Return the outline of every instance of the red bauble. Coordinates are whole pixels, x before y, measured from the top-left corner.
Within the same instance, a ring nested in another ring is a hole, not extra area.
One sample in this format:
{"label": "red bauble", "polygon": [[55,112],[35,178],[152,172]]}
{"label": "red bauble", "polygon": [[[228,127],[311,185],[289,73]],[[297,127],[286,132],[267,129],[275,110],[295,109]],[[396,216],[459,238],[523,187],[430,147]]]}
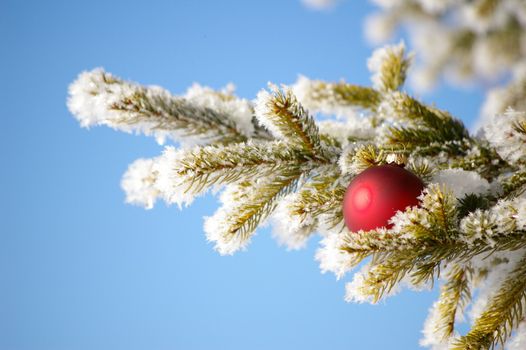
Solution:
{"label": "red bauble", "polygon": [[368,168],[353,179],[346,191],[343,203],[343,214],[346,226],[352,231],[364,230],[365,231],[383,227],[390,228],[392,225],[387,221],[399,210],[403,210],[409,206],[414,206],[418,204],[418,197],[424,188],[422,180],[409,171],[398,165],[390,164]]}

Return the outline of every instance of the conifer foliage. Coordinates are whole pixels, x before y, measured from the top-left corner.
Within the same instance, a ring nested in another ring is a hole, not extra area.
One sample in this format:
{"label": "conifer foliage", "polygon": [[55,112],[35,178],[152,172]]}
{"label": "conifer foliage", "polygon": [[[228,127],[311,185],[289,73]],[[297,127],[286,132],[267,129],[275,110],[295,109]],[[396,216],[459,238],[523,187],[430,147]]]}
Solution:
{"label": "conifer foliage", "polygon": [[[291,249],[301,248],[316,232],[321,234],[321,245],[316,255],[323,272],[332,272],[339,278],[358,267],[346,288],[346,300],[376,303],[402,287],[425,288],[440,282],[440,294],[425,324],[421,344],[432,348],[483,349],[505,344],[518,328],[515,344],[523,337],[526,297],[526,113],[510,109],[494,117],[477,136],[470,134],[461,121],[446,111],[427,105],[406,93],[402,88],[412,59],[402,44],[385,47],[374,52],[368,64],[372,74],[372,87],[317,81],[302,77],[292,86],[270,85],[250,101],[235,96],[232,87],[217,91],[194,84],[183,96],[175,96],[158,87],[146,87],[120,79],[100,69],[82,73],[70,87],[68,106],[82,126],[106,125],[118,130],[154,135],[161,142],[169,138],[179,146],[166,146],[162,154],[152,159],[140,159],[132,163],[121,181],[128,202],[152,208],[157,198],[183,206],[210,190],[220,192],[221,205],[214,215],[205,219],[204,231],[220,254],[232,254],[247,247],[257,228],[270,219],[277,241]],[[342,221],[342,202],[346,187],[353,177],[369,167],[393,162],[401,164],[419,176],[426,184],[418,205],[399,212],[391,219],[393,226],[369,231],[350,232]],[[455,324],[467,313],[473,320],[468,334],[460,335]],[[316,121],[316,113],[336,116],[330,120]]]}

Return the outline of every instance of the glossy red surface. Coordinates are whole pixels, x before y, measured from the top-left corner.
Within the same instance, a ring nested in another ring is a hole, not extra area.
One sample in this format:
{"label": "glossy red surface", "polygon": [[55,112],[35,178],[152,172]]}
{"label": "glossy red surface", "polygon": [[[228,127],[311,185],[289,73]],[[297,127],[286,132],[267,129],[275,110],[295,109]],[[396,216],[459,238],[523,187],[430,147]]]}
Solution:
{"label": "glossy red surface", "polygon": [[420,178],[402,167],[395,165],[383,165],[369,168],[354,178],[347,189],[344,197],[343,206],[343,214],[346,225],[352,231],[365,230],[365,231],[383,227],[390,227],[389,220],[398,210],[404,210],[406,207],[418,205],[418,197],[422,192],[424,185]]}

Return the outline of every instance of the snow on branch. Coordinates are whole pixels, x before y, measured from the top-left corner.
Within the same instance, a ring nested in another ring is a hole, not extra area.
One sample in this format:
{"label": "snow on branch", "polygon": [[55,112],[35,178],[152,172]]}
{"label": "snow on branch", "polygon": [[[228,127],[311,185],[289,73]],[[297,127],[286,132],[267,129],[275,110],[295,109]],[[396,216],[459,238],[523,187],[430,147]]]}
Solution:
{"label": "snow on branch", "polygon": [[486,136],[496,149],[500,156],[511,163],[518,163],[522,164],[526,163],[526,112],[520,112],[509,109],[502,114],[494,116],[484,128]]}
{"label": "snow on branch", "polygon": [[206,218],[204,227],[208,240],[215,243],[215,248],[221,255],[230,255],[239,250],[245,248],[257,227],[261,223],[274,211],[279,200],[295,189],[301,179],[302,171],[297,168],[275,170],[274,174],[265,178],[259,178],[228,187],[221,196],[222,207],[211,217]]}
{"label": "snow on branch", "polygon": [[368,61],[368,68],[373,73],[372,77],[373,87],[380,91],[390,91],[399,89],[405,82],[407,71],[411,64],[413,54],[405,55],[405,44],[402,42],[397,45],[383,47],[375,51]]}
{"label": "snow on branch", "polygon": [[403,0],[387,1],[375,1],[379,10],[367,19],[365,29],[366,37],[376,44],[389,41],[397,33],[400,28],[407,29],[410,45],[420,55],[413,75],[415,86],[421,89],[429,89],[442,77],[456,84],[464,84],[468,80],[474,81],[494,82],[523,63],[526,56],[524,48],[524,34],[526,26],[526,6],[522,0],[476,0]]}
{"label": "snow on branch", "polygon": [[318,128],[314,120],[298,101],[290,88],[286,88],[282,91],[276,86],[270,85],[271,92],[263,90],[258,93],[255,110],[258,120],[276,137],[284,140],[295,147],[302,149],[309,153],[314,157],[319,157],[323,158],[325,151],[322,146]]}
{"label": "snow on branch", "polygon": [[372,88],[350,84],[344,82],[334,83],[330,83],[318,80],[311,80],[301,75],[292,88],[301,103],[307,108],[313,112],[318,112],[346,116],[353,115],[353,109],[360,108],[375,109],[381,100],[380,92]]}
{"label": "snow on branch", "polygon": [[171,170],[170,177],[188,185],[188,190],[199,191],[206,187],[231,183],[247,179],[254,176],[268,176],[276,169],[282,167],[292,166],[309,161],[309,155],[291,147],[282,141],[276,141],[265,143],[255,143],[249,140],[248,142],[224,146],[212,145],[204,147],[199,147],[189,150],[179,150],[171,160]]}
{"label": "snow on branch", "polygon": [[157,178],[157,173],[154,168],[156,159],[145,159],[141,158],[133,162],[128,168],[121,181],[121,186],[126,194],[126,202],[132,204],[139,205],[147,209],[152,209],[157,199],[161,194],[156,186]]}
{"label": "snow on branch", "polygon": [[483,312],[475,321],[472,328],[467,335],[461,337],[456,343],[454,349],[476,349],[489,348],[498,344],[504,344],[511,334],[513,329],[517,327],[524,317],[524,303],[526,303],[526,255],[524,255],[504,281],[496,294],[492,296],[488,304]]}
{"label": "snow on branch", "polygon": [[341,208],[341,203],[345,192],[345,188],[340,182],[340,175],[338,167],[334,165],[329,165],[325,166],[321,166],[312,171],[317,173],[309,177],[309,181],[299,188],[297,192],[289,195],[282,201],[275,216],[273,234],[277,238],[279,243],[285,245],[290,249],[298,249],[304,247],[309,239],[316,231],[319,226],[332,228],[341,223],[343,219]]}
{"label": "snow on branch", "polygon": [[447,348],[451,339],[455,334],[455,323],[458,319],[462,319],[464,309],[471,299],[470,280],[472,269],[468,266],[455,264],[445,272],[445,283],[441,286],[439,298],[433,305],[425,322],[423,331],[424,337],[420,341],[420,345],[425,346],[432,346],[436,347],[441,346]]}
{"label": "snow on branch", "polygon": [[246,101],[240,100],[231,95],[214,93],[210,90],[196,87],[190,90],[187,98],[172,96],[168,91],[156,86],[145,87],[134,83],[124,81],[99,68],[88,72],[83,72],[69,87],[68,107],[84,128],[94,125],[106,125],[119,130],[129,132],[133,131],[156,136],[161,142],[167,137],[185,143],[208,143],[212,142],[227,143],[244,141],[254,133],[251,105]]}
{"label": "snow on branch", "polygon": [[[234,96],[232,86],[220,91],[194,84],[183,96],[175,96],[158,87],[146,87],[117,78],[101,69],[82,73],[69,89],[68,106],[82,126],[105,125],[122,131],[143,133],[162,139],[168,137],[182,144],[181,148],[166,146],[162,155],[149,159],[139,159],[130,165],[121,182],[128,203],[141,205],[148,209],[159,199],[182,207],[208,191],[220,192],[220,208],[203,223],[206,236],[220,254],[229,255],[246,248],[258,228],[270,219],[273,224],[273,237],[289,249],[301,249],[317,233],[322,235],[321,246],[316,253],[322,272],[332,272],[339,278],[360,265],[360,269],[346,286],[346,301],[376,303],[407,285],[418,289],[442,280],[439,299],[430,310],[421,344],[438,350],[453,346],[476,349],[504,343],[518,329],[512,344],[523,344],[524,330],[526,223],[526,112],[521,110],[522,77],[502,92],[502,103],[510,103],[515,109],[501,111],[504,105],[494,104],[500,113],[492,117],[477,135],[470,135],[461,121],[445,111],[424,103],[401,90],[412,58],[401,43],[375,51],[368,64],[373,74],[373,87],[300,78],[292,88],[271,86],[261,91],[253,102]],[[343,220],[342,200],[352,179],[368,168],[394,163],[412,172],[426,184],[417,205],[396,212],[384,226],[368,231],[349,232]],[[415,12],[445,14],[452,4],[426,0],[411,0]],[[473,305],[469,312],[475,320],[472,329],[464,337],[457,334],[456,323],[468,304]],[[382,6],[398,11],[410,1],[381,0]],[[499,27],[487,16],[490,22],[473,31]],[[316,121],[315,113],[322,113],[324,121]],[[487,0],[472,2],[475,7]]]}
{"label": "snow on branch", "polygon": [[449,113],[433,108],[426,106],[403,92],[392,92],[386,96],[380,108],[385,115],[395,117],[410,123],[410,126],[394,126],[390,129],[392,134],[388,138],[391,143],[401,143],[415,146],[420,145],[424,146],[434,142],[459,141],[469,137],[466,129],[461,121],[452,117]]}

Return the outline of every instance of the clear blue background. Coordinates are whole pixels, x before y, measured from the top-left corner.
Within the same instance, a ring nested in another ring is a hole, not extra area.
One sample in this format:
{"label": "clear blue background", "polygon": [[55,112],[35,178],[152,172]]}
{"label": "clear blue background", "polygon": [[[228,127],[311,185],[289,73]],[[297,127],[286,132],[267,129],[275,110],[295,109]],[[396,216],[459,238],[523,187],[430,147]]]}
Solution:
{"label": "clear blue background", "polygon": [[[231,257],[220,257],[206,241],[202,229],[202,216],[212,214],[218,205],[213,197],[202,198],[184,211],[162,204],[150,211],[124,204],[119,182],[129,163],[137,158],[155,156],[162,150],[153,139],[123,134],[106,128],[82,129],[66,109],[67,86],[83,70],[101,66],[118,76],[147,84],[157,84],[179,94],[195,81],[217,88],[234,81],[241,96],[251,99],[268,81],[293,83],[299,73],[315,78],[334,80],[342,78],[361,85],[370,83],[365,61],[372,51],[363,38],[363,19],[374,10],[366,1],[346,1],[334,11],[312,12],[295,0],[233,1],[25,1],[1,0],[0,5],[0,153],[0,350],[166,349],[417,349],[422,325],[436,292],[413,293],[408,291],[375,306],[344,303],[344,281],[336,281],[333,275],[322,275],[313,257],[318,244],[313,240],[303,252],[288,252],[271,240],[268,229],[260,230],[247,251]],[[427,98],[469,122],[477,115],[482,92],[441,88]]]}

